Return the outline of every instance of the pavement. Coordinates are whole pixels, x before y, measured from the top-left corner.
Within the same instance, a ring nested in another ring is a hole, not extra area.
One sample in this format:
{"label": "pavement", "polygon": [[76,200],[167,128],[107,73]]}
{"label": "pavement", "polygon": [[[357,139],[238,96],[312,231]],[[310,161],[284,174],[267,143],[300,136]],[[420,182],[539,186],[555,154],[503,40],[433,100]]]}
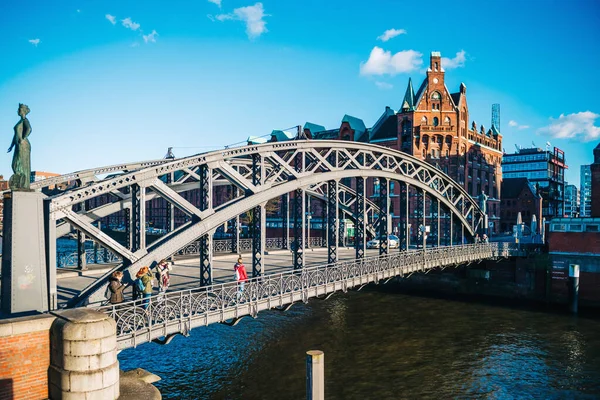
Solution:
{"label": "pavement", "polygon": [[[57,286],[59,306],[67,301],[113,268],[117,264],[93,264],[88,266],[88,270],[84,271],[62,268],[57,273]],[[175,291],[198,287],[200,278],[199,257],[192,257],[188,256],[174,259],[169,291]],[[234,280],[234,272],[233,267],[237,260],[238,254],[226,253],[228,254],[218,254],[213,257],[213,283],[226,283]],[[293,267],[292,252],[288,250],[272,250],[265,253],[265,274],[272,274],[290,271]],[[327,263],[327,248],[322,248],[305,249],[305,265],[308,267]],[[355,248],[339,248],[338,253],[339,260],[351,260],[355,258]],[[251,253],[241,253],[249,276],[252,274]],[[379,249],[368,249],[366,256],[375,256],[379,254]],[[126,289],[125,294],[126,300],[131,298],[131,289]],[[390,251],[398,251],[396,248]]]}

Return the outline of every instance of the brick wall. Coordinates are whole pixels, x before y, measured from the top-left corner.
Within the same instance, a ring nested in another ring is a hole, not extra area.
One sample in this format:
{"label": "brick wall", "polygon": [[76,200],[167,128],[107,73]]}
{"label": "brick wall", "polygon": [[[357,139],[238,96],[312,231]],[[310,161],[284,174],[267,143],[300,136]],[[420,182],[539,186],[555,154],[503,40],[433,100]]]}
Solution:
{"label": "brick wall", "polygon": [[583,254],[600,254],[600,232],[551,232],[548,234],[549,248],[550,252],[578,253]]}
{"label": "brick wall", "polygon": [[48,398],[48,370],[50,363],[50,336],[49,329],[54,317],[44,315],[38,316],[0,320],[0,400],[18,399],[35,400]]}

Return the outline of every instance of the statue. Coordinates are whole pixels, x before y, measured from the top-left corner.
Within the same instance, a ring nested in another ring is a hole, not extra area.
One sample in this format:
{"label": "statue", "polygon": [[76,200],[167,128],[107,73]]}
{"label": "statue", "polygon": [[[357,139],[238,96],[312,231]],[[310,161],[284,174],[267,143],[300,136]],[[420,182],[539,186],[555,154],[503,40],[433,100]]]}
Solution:
{"label": "statue", "polygon": [[483,190],[482,190],[480,195],[479,196],[478,195],[479,205],[484,215],[487,215],[487,201],[489,197],[485,194]]}
{"label": "statue", "polygon": [[19,103],[18,114],[22,119],[14,126],[14,136],[11,144],[8,150],[9,154],[14,147],[12,166],[14,173],[10,178],[9,183],[11,190],[24,189],[30,189],[30,179],[31,165],[30,158],[31,148],[30,143],[27,138],[31,132],[31,126],[26,116],[30,111],[27,105]]}

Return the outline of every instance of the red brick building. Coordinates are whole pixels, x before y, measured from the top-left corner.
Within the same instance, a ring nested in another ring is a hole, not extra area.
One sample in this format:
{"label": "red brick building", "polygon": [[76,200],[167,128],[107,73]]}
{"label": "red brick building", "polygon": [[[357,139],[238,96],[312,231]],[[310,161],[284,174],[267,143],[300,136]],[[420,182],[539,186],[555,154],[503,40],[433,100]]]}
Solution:
{"label": "red brick building", "polygon": [[[499,127],[493,126],[489,129],[470,121],[466,84],[461,84],[458,92],[451,93],[445,83],[445,75],[440,52],[432,52],[426,76],[415,93],[410,78],[398,112],[388,106],[373,127],[368,129],[360,118],[345,115],[338,129],[327,130],[319,125],[307,122],[304,127],[304,135],[310,139],[336,139],[372,143],[403,151],[428,162],[446,173],[465,188],[471,196],[477,197],[482,191],[488,195],[487,213],[495,233],[500,232],[500,198],[502,175],[501,167],[502,155],[502,136],[499,131]],[[400,210],[401,188],[397,185],[390,189],[392,209]],[[392,226],[399,225],[400,215],[393,215]],[[375,190],[371,182],[367,186],[368,194],[373,195]]]}
{"label": "red brick building", "polygon": [[500,228],[501,232],[512,232],[512,227],[516,224],[518,213],[521,212],[522,221],[527,227],[531,227],[531,224],[534,214],[537,222],[537,233],[539,229],[542,219],[542,198],[527,178],[510,178],[503,180],[502,187],[502,193],[500,217]]}

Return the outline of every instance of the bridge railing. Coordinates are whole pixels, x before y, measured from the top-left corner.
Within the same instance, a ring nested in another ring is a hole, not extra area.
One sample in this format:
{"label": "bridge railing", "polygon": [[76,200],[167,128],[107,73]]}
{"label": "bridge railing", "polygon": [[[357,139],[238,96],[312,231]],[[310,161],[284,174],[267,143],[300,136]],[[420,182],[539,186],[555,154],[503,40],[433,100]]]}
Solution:
{"label": "bridge railing", "polygon": [[[97,249],[86,249],[85,255],[86,259],[86,264],[117,264],[122,262],[122,257],[105,248],[99,248]],[[59,268],[70,267],[78,266],[78,252],[73,252],[69,253],[57,254],[57,265]],[[213,240],[213,253],[231,253],[233,248],[231,239],[220,239],[218,240]],[[178,251],[175,256],[194,256],[199,255],[199,242],[196,241]],[[279,237],[275,238],[267,238],[265,244],[265,249],[269,250],[278,249],[283,249],[283,238]],[[252,250],[252,239],[240,239],[237,252],[248,252]],[[310,247],[324,247],[325,243],[322,237],[310,237]],[[295,238],[290,237],[290,244]]]}
{"label": "bridge railing", "polygon": [[344,291],[357,286],[433,268],[460,264],[489,258],[510,256],[512,249],[508,244],[492,243],[433,248],[391,254],[309,267],[302,270],[267,275],[250,279],[245,283],[243,291],[237,281],[204,287],[171,292],[115,305],[103,306],[98,309],[114,318],[117,324],[118,348],[134,347],[139,344],[178,333],[185,334],[194,327],[232,320],[248,315],[255,316],[260,311],[288,305],[297,301],[306,301],[310,298],[329,294],[340,290]]}

